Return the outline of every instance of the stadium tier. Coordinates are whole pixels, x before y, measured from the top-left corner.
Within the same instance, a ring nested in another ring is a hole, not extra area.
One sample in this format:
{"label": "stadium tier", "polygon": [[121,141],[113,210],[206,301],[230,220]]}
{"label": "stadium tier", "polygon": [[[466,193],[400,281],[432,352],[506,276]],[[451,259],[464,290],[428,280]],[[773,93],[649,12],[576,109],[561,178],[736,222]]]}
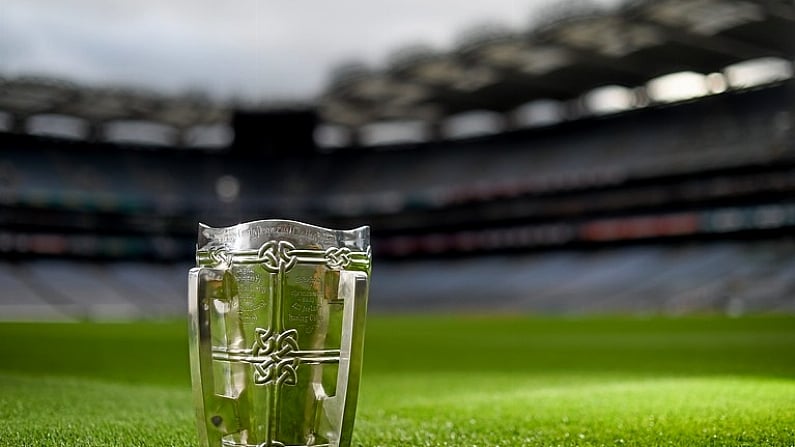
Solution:
{"label": "stadium tier", "polygon": [[[592,251],[565,250],[501,257],[469,257],[452,260],[429,259],[410,262],[382,262],[378,264],[371,292],[371,309],[376,312],[440,312],[444,311],[500,313],[519,312],[574,314],[637,313],[689,314],[695,312],[723,312],[733,315],[758,312],[795,312],[795,256],[795,244],[791,241],[776,241],[696,243],[621,247]],[[165,264],[130,262],[95,263],[40,259],[23,262],[0,262],[0,279],[5,290],[0,296],[0,319],[103,319],[168,317],[184,313],[189,263]]]}
{"label": "stadium tier", "polygon": [[672,105],[653,107],[479,138],[378,148],[339,150],[331,153],[267,154],[172,149],[73,141],[6,133],[0,135],[0,196],[5,210],[0,221],[0,250],[10,254],[36,253],[54,255],[189,259],[197,220],[220,226],[274,215],[341,227],[370,223],[373,227],[378,256],[484,251],[668,237],[697,237],[713,234],[783,231],[795,225],[795,145],[792,109],[795,83],[789,81],[752,89],[733,91]]}
{"label": "stadium tier", "polygon": [[[378,266],[372,294],[374,310],[423,310],[586,312],[792,311],[795,288],[792,229],[795,224],[795,155],[792,106],[793,85],[791,81],[684,102],[485,137],[436,143],[296,154],[258,154],[95,143],[6,133],[1,135],[0,168],[3,208],[0,218],[0,249],[7,259],[0,264],[0,280],[4,286],[0,314],[4,318],[104,318],[168,316],[184,312],[185,276],[192,254],[197,221],[219,226],[259,217],[288,217],[334,226],[372,225]],[[482,256],[510,250],[512,256]]]}

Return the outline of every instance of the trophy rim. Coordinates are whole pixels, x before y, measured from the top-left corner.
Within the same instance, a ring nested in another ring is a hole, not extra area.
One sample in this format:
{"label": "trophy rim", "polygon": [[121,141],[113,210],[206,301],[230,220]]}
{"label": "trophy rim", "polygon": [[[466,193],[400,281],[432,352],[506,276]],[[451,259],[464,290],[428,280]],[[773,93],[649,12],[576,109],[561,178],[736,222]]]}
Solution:
{"label": "trophy rim", "polygon": [[264,241],[276,239],[293,239],[298,240],[305,238],[323,240],[317,243],[325,248],[334,247],[348,247],[353,249],[368,250],[370,243],[370,227],[365,225],[349,229],[334,229],[290,219],[260,219],[227,226],[214,227],[199,221],[198,232],[197,249],[207,248],[213,246],[221,246],[229,248],[248,249],[258,248]]}
{"label": "trophy rim", "polygon": [[225,230],[243,226],[252,226],[258,224],[294,224],[303,227],[310,227],[314,229],[322,231],[335,232],[352,233],[366,230],[370,228],[369,225],[364,225],[348,229],[340,229],[330,228],[291,219],[282,219],[273,218],[269,219],[261,219],[238,223],[233,225],[216,227],[200,222],[198,224],[199,230],[207,229],[214,230]]}

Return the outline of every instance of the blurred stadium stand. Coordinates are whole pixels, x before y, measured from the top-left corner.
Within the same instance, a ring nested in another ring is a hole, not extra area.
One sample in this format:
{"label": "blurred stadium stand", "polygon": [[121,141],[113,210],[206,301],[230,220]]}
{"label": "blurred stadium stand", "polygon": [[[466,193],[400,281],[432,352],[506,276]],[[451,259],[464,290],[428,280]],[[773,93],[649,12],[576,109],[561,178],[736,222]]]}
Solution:
{"label": "blurred stadium stand", "polygon": [[[795,82],[792,75],[795,50],[795,4],[772,0],[669,0],[629,2],[616,10],[555,10],[525,34],[489,28],[470,33],[451,53],[434,53],[418,48],[401,51],[384,70],[350,64],[336,72],[327,92],[314,104],[259,107],[213,103],[197,97],[165,98],[147,93],[94,89],[47,80],[23,79],[0,80],[0,182],[0,286],[0,318],[99,318],[168,316],[182,314],[197,222],[220,226],[258,218],[290,218],[336,227],[372,225],[377,266],[372,297],[373,309],[571,312],[795,311]],[[419,122],[426,136],[402,143],[363,144],[366,127],[404,121]],[[495,132],[445,135],[450,120],[476,110],[489,112]],[[521,121],[521,111],[545,101],[560,110],[554,119]],[[682,71],[699,87],[665,97],[664,80]],[[324,128],[335,128],[350,137],[325,145],[310,138]],[[626,101],[605,107],[591,100],[618,92]]]}

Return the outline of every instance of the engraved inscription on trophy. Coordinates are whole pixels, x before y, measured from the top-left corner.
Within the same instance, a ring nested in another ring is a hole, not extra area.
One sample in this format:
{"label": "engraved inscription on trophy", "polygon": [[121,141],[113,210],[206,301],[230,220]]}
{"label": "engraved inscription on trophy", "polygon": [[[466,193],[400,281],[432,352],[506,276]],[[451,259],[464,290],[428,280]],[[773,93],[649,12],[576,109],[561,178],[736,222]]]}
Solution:
{"label": "engraved inscription on trophy", "polygon": [[296,275],[291,277],[290,302],[286,309],[286,321],[289,326],[293,327],[297,327],[308,333],[314,331],[317,326],[319,318],[320,305],[318,301],[322,296],[323,282],[315,276],[316,269],[312,269],[312,271],[315,275]]}
{"label": "engraved inscription on trophy", "polygon": [[289,324],[300,326],[308,330],[312,330],[316,327],[318,318],[316,314],[320,306],[314,301],[313,297],[297,297],[298,300],[291,304],[287,317]]}
{"label": "engraved inscription on trophy", "polygon": [[239,298],[239,304],[240,320],[244,322],[252,322],[257,321],[259,315],[267,308],[268,300],[262,298],[267,296],[269,290],[269,286],[265,278],[257,274],[251,266],[244,265],[235,267],[235,277],[237,284]]}

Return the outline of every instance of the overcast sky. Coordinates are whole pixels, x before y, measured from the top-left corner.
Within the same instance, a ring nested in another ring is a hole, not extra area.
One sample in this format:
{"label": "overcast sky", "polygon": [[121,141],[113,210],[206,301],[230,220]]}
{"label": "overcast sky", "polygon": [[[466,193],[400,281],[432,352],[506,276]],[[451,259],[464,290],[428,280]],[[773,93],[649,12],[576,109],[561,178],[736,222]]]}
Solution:
{"label": "overcast sky", "polygon": [[441,49],[448,48],[461,32],[479,23],[500,22],[515,28],[525,28],[538,10],[554,0],[485,0],[471,1],[449,0],[237,0],[226,2],[214,0],[0,0],[0,76],[39,75],[61,78],[88,85],[111,85],[134,86],[172,93],[195,89],[221,97],[235,96],[257,101],[268,100],[310,99],[322,91],[331,69],[343,61],[360,60],[378,67],[393,50],[415,43],[426,43]]}

